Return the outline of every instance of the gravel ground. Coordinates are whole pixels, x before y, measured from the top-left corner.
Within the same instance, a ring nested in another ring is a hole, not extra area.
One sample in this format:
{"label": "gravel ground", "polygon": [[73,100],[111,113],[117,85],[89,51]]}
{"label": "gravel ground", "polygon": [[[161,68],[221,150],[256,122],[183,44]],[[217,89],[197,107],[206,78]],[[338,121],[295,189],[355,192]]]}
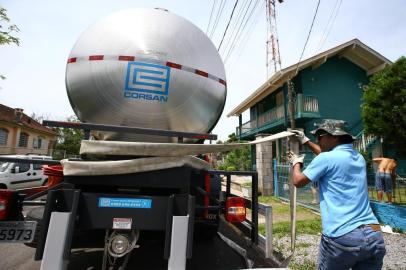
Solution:
{"label": "gravel ground", "polygon": [[[317,264],[319,241],[320,243],[320,236],[314,235],[297,235],[296,250],[295,255],[289,264],[289,268],[293,269],[304,270],[316,269]],[[383,270],[406,270],[406,234],[392,234],[384,233],[384,238],[387,252],[384,258]],[[290,236],[278,239],[274,239],[274,247],[275,251],[281,252],[285,258],[290,255]]]}

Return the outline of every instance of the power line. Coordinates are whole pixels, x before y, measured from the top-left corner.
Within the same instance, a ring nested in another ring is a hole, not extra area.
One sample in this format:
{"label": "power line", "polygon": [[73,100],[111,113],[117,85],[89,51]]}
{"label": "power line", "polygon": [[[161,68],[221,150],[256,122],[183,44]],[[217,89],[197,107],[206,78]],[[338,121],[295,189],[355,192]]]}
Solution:
{"label": "power line", "polygon": [[[237,28],[237,24],[235,28],[237,29],[237,30],[233,38],[231,36],[229,40],[229,41],[224,49],[224,54],[225,52],[225,55],[227,50],[227,54],[233,45],[236,39],[240,32],[242,26],[243,26],[245,19],[245,18],[247,14],[250,9],[251,3],[252,5],[253,0],[250,0],[248,5],[246,9],[245,10],[243,17],[242,17],[240,22],[239,23]],[[228,51],[227,48],[227,47],[229,47]]]}
{"label": "power line", "polygon": [[206,35],[207,35],[211,22],[212,17],[214,9],[216,4],[216,0],[214,0],[213,3],[211,11],[208,26],[207,24]]}
{"label": "power line", "polygon": [[[324,28],[323,34],[315,51],[316,52],[322,48],[330,33],[334,24],[336,18],[339,12],[342,2],[342,0],[337,0],[336,3],[336,4],[331,14],[325,29]],[[334,18],[333,16],[334,13]]]}
{"label": "power line", "polygon": [[296,75],[298,71],[299,64],[302,58],[308,42],[310,35],[312,31],[316,16],[317,16],[318,11],[321,0],[318,0],[317,6],[314,14],[313,18],[308,35],[307,36],[306,41],[303,48],[301,55],[298,62],[297,63],[296,69],[294,74]]}
{"label": "power line", "polygon": [[226,1],[225,0],[221,0],[221,3],[220,3],[218,11],[216,17],[212,30],[210,36],[211,39],[216,29],[220,18],[225,6]]}
{"label": "power line", "polygon": [[234,14],[234,12],[239,0],[236,0],[236,1],[233,8],[230,18],[228,22],[225,30],[223,34],[223,36],[219,45],[218,50],[219,51],[223,42],[224,38],[226,34],[231,21]]}
{"label": "power line", "polygon": [[237,29],[237,25],[239,25],[242,18],[242,15],[243,11],[248,3],[248,1],[243,1],[243,3],[240,7],[238,11],[236,20],[234,20],[234,23],[233,23],[230,35],[228,35],[228,38],[225,44],[225,46],[223,46],[223,50],[226,51],[228,46],[229,46],[232,38],[234,37],[235,31]]}
{"label": "power line", "polygon": [[[242,40],[237,47],[238,49],[238,55],[233,59],[235,59],[233,63],[237,60],[238,60],[242,53],[253,31],[253,27],[260,17],[258,13],[257,15],[259,16],[254,16],[254,18],[248,28],[244,35],[243,34]],[[260,11],[264,8],[265,2],[265,0],[259,7],[258,11]]]}
{"label": "power line", "polygon": [[[241,31],[237,31],[237,33],[233,41],[232,45],[227,53],[225,60],[226,61],[231,54],[235,47],[235,46],[242,35],[248,22],[251,18],[253,14],[253,13],[257,6],[259,2],[259,0],[256,0],[256,1],[247,18],[244,23],[244,25],[241,24],[240,27],[240,29],[242,25],[242,27]],[[248,9],[247,10],[248,12]]]}

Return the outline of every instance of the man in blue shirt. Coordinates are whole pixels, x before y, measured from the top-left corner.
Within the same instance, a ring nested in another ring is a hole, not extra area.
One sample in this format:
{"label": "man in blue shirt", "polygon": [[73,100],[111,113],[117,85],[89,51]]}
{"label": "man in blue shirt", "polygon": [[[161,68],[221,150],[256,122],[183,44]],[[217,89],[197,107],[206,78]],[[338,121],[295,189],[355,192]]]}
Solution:
{"label": "man in blue shirt", "polygon": [[290,153],[289,160],[292,165],[293,174],[293,182],[296,187],[302,187],[311,182],[319,181],[320,204],[323,232],[321,238],[319,254],[319,269],[337,270],[342,269],[366,269],[370,270],[382,268],[383,258],[386,252],[382,233],[378,222],[372,211],[369,203],[366,174],[366,164],[364,158],[352,148],[352,142],[356,139],[345,130],[346,121],[327,119],[318,125],[317,129],[311,132],[317,139],[317,144],[313,143],[300,131],[293,131],[302,144],[305,144],[317,155],[302,173],[303,157]]}

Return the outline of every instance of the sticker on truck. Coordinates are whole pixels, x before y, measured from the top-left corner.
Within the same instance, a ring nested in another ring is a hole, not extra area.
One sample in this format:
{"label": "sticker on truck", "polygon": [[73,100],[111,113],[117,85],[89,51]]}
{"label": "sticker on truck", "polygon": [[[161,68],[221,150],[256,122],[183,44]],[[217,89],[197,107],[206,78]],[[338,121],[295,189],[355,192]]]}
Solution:
{"label": "sticker on truck", "polygon": [[130,218],[113,218],[113,229],[125,229],[130,230],[131,228],[132,223],[132,219]]}
{"label": "sticker on truck", "polygon": [[142,208],[147,209],[152,207],[152,200],[150,199],[145,199],[125,198],[112,198],[100,197],[99,200],[98,206],[101,208]]}

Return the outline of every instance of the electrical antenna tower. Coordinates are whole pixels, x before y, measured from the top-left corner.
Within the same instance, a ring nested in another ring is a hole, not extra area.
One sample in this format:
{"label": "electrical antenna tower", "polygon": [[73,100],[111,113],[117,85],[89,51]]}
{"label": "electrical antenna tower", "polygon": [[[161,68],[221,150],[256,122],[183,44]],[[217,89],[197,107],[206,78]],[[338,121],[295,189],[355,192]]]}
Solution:
{"label": "electrical antenna tower", "polygon": [[[266,0],[266,9],[267,29],[266,55],[267,53],[266,59],[267,77],[268,79],[271,73],[272,65],[274,68],[274,74],[281,69],[281,60],[279,50],[279,45],[277,31],[276,21],[276,17],[275,0]],[[276,0],[281,4],[284,0]]]}

